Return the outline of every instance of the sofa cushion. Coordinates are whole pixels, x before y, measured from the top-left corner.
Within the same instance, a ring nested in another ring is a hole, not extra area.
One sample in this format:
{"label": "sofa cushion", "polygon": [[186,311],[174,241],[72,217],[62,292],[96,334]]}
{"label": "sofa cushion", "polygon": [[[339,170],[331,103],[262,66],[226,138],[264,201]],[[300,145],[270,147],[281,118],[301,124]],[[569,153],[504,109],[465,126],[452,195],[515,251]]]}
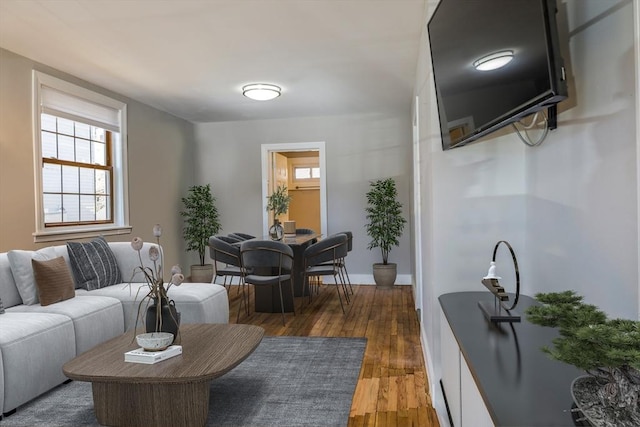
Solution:
{"label": "sofa cushion", "polygon": [[41,261],[32,259],[32,263],[36,285],[37,286],[40,305],[44,306],[75,297],[75,292],[74,283],[67,265],[63,257],[58,257],[51,260],[45,260]]}
{"label": "sofa cushion", "polygon": [[68,242],[67,246],[70,262],[78,287],[89,290],[99,289],[106,286],[110,286],[121,282],[121,274],[114,254],[106,241],[103,237],[99,237],[88,243]]}
{"label": "sofa cushion", "polygon": [[75,353],[79,354],[99,344],[122,334],[124,330],[123,310],[121,304],[117,299],[103,296],[95,296],[90,292],[83,290],[88,295],[70,299],[46,306],[37,305],[27,306],[23,305],[14,307],[8,310],[8,313],[29,313],[36,315],[45,313],[63,315],[71,319],[73,323],[75,336]]}
{"label": "sofa cushion", "polygon": [[46,260],[56,258],[54,247],[47,247],[36,251],[20,250],[12,250],[7,253],[11,270],[17,289],[24,304],[29,305],[37,304],[39,301],[37,288],[35,282],[31,261],[32,259],[41,260]]}
{"label": "sofa cushion", "polygon": [[[0,316],[0,351],[4,368],[4,391],[3,411],[8,412],[65,381],[66,377],[61,369],[64,364],[76,356],[76,348],[73,323],[69,317],[63,315],[50,313],[23,313],[14,311],[17,307],[7,308],[5,315]],[[34,306],[17,306],[29,308]]]}
{"label": "sofa cushion", "polygon": [[6,252],[0,253],[0,298],[2,299],[4,307],[7,308],[23,303],[17,288],[11,269],[10,261]]}

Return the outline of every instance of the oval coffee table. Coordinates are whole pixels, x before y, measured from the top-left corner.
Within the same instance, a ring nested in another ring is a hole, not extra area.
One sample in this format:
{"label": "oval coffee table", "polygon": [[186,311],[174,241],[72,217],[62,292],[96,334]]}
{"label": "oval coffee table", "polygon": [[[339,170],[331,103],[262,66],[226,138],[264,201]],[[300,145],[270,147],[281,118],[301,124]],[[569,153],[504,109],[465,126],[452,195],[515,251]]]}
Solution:
{"label": "oval coffee table", "polygon": [[184,351],[181,355],[153,364],[124,362],[124,352],[137,348],[132,331],[97,346],[65,364],[62,369],[66,376],[74,380],[92,382],[95,415],[99,423],[104,425],[151,426],[204,426],[208,417],[210,383],[212,379],[222,376],[247,358],[258,346],[264,335],[264,329],[250,325],[208,324],[187,324],[180,327],[179,339],[174,343],[182,345]]}

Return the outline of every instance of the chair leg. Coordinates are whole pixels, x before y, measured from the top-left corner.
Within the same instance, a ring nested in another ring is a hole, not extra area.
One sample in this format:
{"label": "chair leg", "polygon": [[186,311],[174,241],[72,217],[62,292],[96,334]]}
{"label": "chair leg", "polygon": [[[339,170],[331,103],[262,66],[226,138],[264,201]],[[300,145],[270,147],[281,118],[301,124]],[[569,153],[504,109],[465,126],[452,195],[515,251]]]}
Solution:
{"label": "chair leg", "polygon": [[336,288],[338,295],[341,307],[343,314],[347,314],[345,312],[344,306],[342,300],[342,296],[341,298],[339,286],[337,280],[336,282]]}
{"label": "chair leg", "polygon": [[278,282],[279,288],[280,300],[281,304],[281,308],[282,316],[283,326],[285,326],[285,316],[282,291],[281,281]]}
{"label": "chair leg", "polygon": [[342,288],[346,303],[350,305],[350,299],[348,290],[345,283],[343,275],[341,274],[341,270],[339,267],[337,273],[337,278],[335,273],[334,275],[334,281],[336,282],[336,286],[338,286],[338,281],[339,281]]}
{"label": "chair leg", "polygon": [[343,260],[342,267],[343,270],[347,280],[352,296],[354,293],[353,287],[350,280],[346,266],[346,262],[347,261]]}
{"label": "chair leg", "polygon": [[293,286],[293,280],[289,279],[291,293],[292,303],[293,312],[294,316],[296,315],[295,304],[295,298]]}

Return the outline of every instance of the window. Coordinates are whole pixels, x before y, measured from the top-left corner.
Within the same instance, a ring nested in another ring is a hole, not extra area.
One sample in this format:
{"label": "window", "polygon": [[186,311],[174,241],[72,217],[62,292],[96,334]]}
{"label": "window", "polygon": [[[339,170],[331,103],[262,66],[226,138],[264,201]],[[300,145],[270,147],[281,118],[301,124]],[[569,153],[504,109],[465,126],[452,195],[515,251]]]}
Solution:
{"label": "window", "polygon": [[126,104],[61,80],[34,71],[34,136],[34,146],[36,174],[36,224],[35,241],[48,241],[105,234],[129,233],[127,200],[126,151]]}
{"label": "window", "polygon": [[310,167],[304,166],[306,167],[294,167],[294,180],[298,181],[303,180],[320,179],[320,167]]}

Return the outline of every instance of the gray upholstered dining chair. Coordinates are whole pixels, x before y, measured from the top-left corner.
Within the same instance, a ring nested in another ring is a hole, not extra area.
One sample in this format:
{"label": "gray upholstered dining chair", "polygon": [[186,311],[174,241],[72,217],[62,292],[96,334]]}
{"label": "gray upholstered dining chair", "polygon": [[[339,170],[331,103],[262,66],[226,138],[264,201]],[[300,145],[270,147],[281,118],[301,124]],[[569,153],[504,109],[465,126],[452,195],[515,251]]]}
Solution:
{"label": "gray upholstered dining chair", "polygon": [[240,246],[241,260],[245,273],[244,280],[246,284],[251,284],[255,286],[271,286],[278,285],[283,325],[285,325],[285,308],[282,290],[283,283],[289,283],[294,316],[295,314],[295,303],[292,279],[292,273],[294,260],[292,248],[288,245],[279,241],[263,240],[246,240]]}
{"label": "gray upholstered dining chair", "polygon": [[[213,235],[209,240],[210,258],[214,261],[215,271],[215,277],[223,277],[223,286],[227,286],[227,278],[229,278],[229,287],[234,277],[238,277],[240,287],[244,288],[245,285],[239,245],[227,242]],[[248,315],[248,305],[246,300],[242,300],[240,305],[237,318],[239,318],[239,314],[243,301]],[[243,291],[243,298],[246,296]]]}
{"label": "gray upholstered dining chair", "polygon": [[243,240],[238,237],[234,237],[230,235],[217,235],[213,237],[215,237],[228,243],[233,244],[238,244],[242,242]]}
{"label": "gray upholstered dining chair", "polygon": [[305,249],[303,256],[305,285],[303,289],[308,289],[309,299],[311,301],[313,291],[310,278],[314,277],[329,276],[333,276],[343,313],[345,313],[344,305],[340,293],[340,286],[342,288],[346,303],[349,304],[350,300],[344,279],[341,274],[340,262],[347,254],[347,243],[348,235],[341,233],[330,236],[311,245]]}
{"label": "gray upholstered dining chair", "polygon": [[246,240],[254,239],[257,237],[249,234],[238,232],[234,232],[229,234],[229,237],[240,239],[243,241]]}
{"label": "gray upholstered dining chair", "polygon": [[[309,234],[316,234],[316,231],[312,229],[308,228],[296,228],[296,234],[302,234],[300,235]],[[319,240],[316,238],[311,241],[311,244],[315,243]]]}

